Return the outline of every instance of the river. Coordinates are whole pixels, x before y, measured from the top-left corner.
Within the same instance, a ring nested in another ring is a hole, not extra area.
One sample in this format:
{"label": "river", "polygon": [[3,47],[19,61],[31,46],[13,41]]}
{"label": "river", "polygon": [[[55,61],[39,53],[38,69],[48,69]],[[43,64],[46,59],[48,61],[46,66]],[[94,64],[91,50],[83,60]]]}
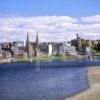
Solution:
{"label": "river", "polygon": [[83,90],[88,88],[88,84],[86,75],[87,67],[82,65],[82,63],[79,67],[75,62],[73,64],[73,61],[68,62],[66,61],[40,61],[40,62],[22,63],[15,63],[1,64],[0,67],[0,100],[64,100],[64,98],[68,97],[82,91]]}

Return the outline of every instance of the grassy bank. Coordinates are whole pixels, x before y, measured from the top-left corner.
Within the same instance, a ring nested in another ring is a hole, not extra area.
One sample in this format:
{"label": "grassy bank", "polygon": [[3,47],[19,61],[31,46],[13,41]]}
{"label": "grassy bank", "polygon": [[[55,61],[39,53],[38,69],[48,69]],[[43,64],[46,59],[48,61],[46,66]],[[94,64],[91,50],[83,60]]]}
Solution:
{"label": "grassy bank", "polygon": [[65,99],[66,100],[99,100],[100,96],[100,67],[92,67],[88,69],[87,77],[88,77],[89,84],[90,88],[87,90],[72,97]]}
{"label": "grassy bank", "polygon": [[[47,60],[74,60],[76,58],[68,57],[52,57],[48,58],[32,58],[32,61],[37,61],[42,60],[40,61],[44,60],[46,61]],[[30,62],[30,59],[26,59],[22,58],[20,59],[16,59],[10,62]],[[6,60],[0,60],[0,63],[8,63],[10,61]]]}
{"label": "grassy bank", "polygon": [[[54,57],[52,58],[32,58],[32,61],[37,61],[42,60],[40,61],[47,60],[71,60],[75,58],[69,58],[65,57],[67,58],[63,57]],[[16,59],[15,62],[29,62],[31,60],[29,59]]]}
{"label": "grassy bank", "polygon": [[10,62],[7,60],[0,60],[0,64],[6,63]]}

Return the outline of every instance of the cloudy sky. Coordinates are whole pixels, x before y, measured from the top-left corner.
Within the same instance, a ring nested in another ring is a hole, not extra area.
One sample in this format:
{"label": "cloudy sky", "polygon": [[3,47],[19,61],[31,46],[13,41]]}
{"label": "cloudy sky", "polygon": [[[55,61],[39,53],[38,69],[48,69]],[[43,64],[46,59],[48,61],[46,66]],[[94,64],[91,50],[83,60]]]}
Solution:
{"label": "cloudy sky", "polygon": [[24,41],[26,37],[27,32],[29,33],[30,39],[31,41],[35,41],[36,35],[38,31],[40,41],[59,41],[57,42],[64,41],[68,41],[71,39],[75,38],[77,32],[80,36],[84,38],[91,39],[100,39],[100,1],[98,0],[0,0],[0,41]]}

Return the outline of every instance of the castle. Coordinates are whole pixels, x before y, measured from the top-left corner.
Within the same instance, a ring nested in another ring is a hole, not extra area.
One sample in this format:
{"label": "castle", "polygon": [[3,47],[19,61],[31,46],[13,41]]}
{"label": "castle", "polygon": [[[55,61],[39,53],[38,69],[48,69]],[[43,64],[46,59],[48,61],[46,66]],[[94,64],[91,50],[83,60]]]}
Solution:
{"label": "castle", "polygon": [[90,47],[94,45],[98,45],[96,44],[100,43],[100,40],[99,39],[97,40],[84,39],[83,39],[80,37],[79,36],[77,33],[76,38],[77,39],[72,39],[71,41],[71,45],[74,46],[79,47],[77,48],[86,47]]}

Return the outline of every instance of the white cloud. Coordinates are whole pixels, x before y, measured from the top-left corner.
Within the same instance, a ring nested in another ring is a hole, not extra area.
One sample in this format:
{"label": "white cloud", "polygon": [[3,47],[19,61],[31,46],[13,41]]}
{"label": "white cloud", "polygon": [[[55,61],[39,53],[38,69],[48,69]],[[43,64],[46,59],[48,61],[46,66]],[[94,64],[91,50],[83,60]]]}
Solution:
{"label": "white cloud", "polygon": [[[70,39],[75,38],[76,33],[78,33],[84,38],[88,38],[95,39],[100,38],[100,23],[97,22],[100,22],[99,15],[98,16],[94,16],[95,21],[91,20],[93,19],[93,15],[92,17],[84,17],[80,18],[82,20],[80,21],[79,18],[73,18],[68,16],[47,16],[29,17],[12,17],[0,18],[0,41],[12,41],[21,40],[25,40],[27,31],[30,33],[30,39],[31,41],[35,41],[36,36],[36,32],[38,32],[39,33],[40,41],[66,41]],[[87,23],[84,24],[81,22],[82,21],[86,22],[90,20],[88,19],[92,19],[89,21],[92,22],[91,24]]]}
{"label": "white cloud", "polygon": [[81,17],[82,20],[86,22],[93,22],[100,23],[100,15],[94,15],[96,16],[85,17]]}

